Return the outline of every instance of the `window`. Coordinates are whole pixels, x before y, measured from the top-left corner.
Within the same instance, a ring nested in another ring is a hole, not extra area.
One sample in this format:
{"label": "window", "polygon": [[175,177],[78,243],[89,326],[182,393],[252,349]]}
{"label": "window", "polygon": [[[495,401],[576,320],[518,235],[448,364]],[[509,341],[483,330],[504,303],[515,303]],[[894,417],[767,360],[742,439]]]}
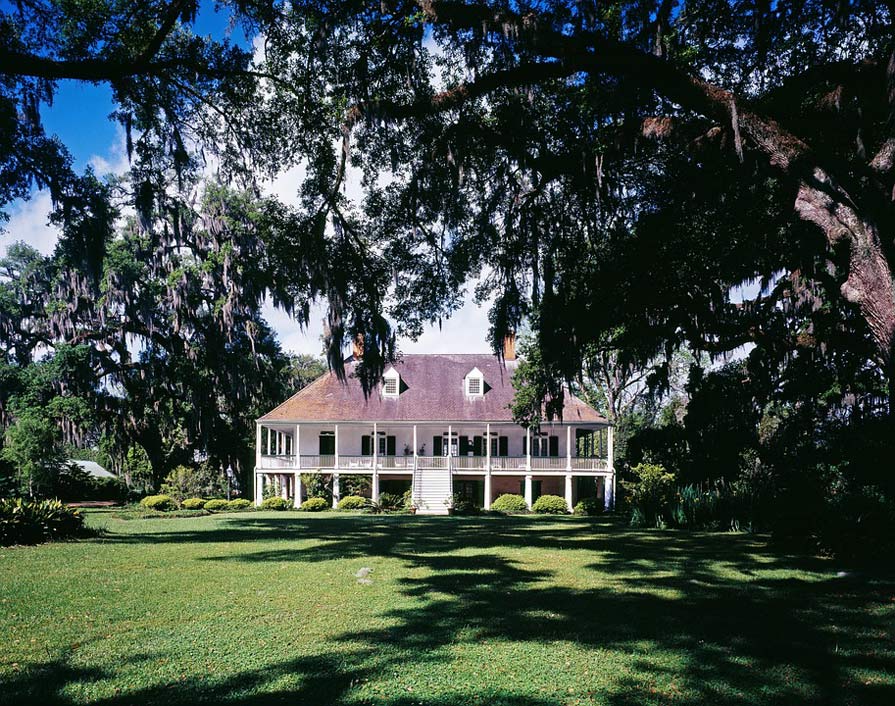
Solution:
{"label": "window", "polygon": [[400,377],[396,370],[392,367],[383,377],[383,383],[382,392],[384,397],[398,397],[400,393]]}
{"label": "window", "polygon": [[466,376],[464,380],[466,396],[483,396],[485,391],[484,379],[482,373],[477,368],[473,368]]}

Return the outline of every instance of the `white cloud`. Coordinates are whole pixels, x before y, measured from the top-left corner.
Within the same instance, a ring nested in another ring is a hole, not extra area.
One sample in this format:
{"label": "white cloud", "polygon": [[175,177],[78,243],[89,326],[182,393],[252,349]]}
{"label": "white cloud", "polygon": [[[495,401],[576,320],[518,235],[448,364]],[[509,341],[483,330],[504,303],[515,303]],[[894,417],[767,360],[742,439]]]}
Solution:
{"label": "white cloud", "polygon": [[4,252],[14,242],[23,241],[35,248],[44,255],[51,255],[59,236],[58,228],[50,225],[48,221],[52,206],[50,195],[48,191],[39,191],[34,193],[30,199],[25,201],[19,201],[11,210],[9,222],[4,226],[0,239]]}

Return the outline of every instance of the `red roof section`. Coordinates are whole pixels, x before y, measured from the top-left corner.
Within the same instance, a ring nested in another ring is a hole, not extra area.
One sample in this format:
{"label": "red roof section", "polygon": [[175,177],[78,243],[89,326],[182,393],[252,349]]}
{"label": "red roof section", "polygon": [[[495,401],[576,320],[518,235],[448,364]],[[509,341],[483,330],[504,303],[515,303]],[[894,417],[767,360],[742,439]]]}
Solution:
{"label": "red roof section", "polygon": [[[513,361],[502,362],[496,356],[485,354],[406,354],[394,366],[401,378],[401,394],[396,398],[384,397],[378,389],[365,399],[359,380],[353,376],[356,363],[351,359],[345,363],[347,382],[341,383],[333,372],[325,374],[262,417],[260,421],[274,422],[353,421],[396,421],[415,422],[440,421],[513,422],[509,407],[515,394],[510,380],[517,363]],[[607,424],[606,419],[581,400],[567,393],[562,422],[574,424]],[[464,378],[475,367],[483,373],[486,391],[482,397],[467,396],[464,387]]]}

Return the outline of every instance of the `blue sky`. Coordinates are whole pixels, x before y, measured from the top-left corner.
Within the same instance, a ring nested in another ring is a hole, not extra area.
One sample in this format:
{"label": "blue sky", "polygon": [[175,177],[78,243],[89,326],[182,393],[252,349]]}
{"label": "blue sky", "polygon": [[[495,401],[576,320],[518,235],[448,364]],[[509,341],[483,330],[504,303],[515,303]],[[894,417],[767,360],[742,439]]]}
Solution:
{"label": "blue sky", "polygon": [[[127,169],[123,130],[108,117],[114,109],[111,90],[106,84],[93,85],[72,81],[60,81],[52,106],[43,106],[42,113],[46,132],[57,135],[71,152],[77,170],[82,171],[89,165],[99,174],[119,173]],[[468,296],[465,306],[441,326],[429,326],[418,341],[399,340],[399,349],[404,352],[489,352],[486,339],[488,326],[487,311],[476,307]],[[46,254],[52,252],[56,239],[56,232],[46,224],[51,202],[46,192],[34,192],[29,200],[13,204],[9,210],[11,217],[0,237],[0,251],[4,251],[13,241],[24,240]],[[325,308],[322,304],[313,311],[311,325],[304,331],[284,314],[267,307],[264,315],[277,332],[284,349],[295,352],[319,354],[321,350],[322,320]],[[231,41],[245,47],[251,47],[251,39],[239,28],[231,29],[228,17],[216,11],[212,3],[204,2],[197,21],[196,32],[217,37],[228,36]],[[299,173],[291,172],[280,176],[272,190],[287,200],[297,192]]]}

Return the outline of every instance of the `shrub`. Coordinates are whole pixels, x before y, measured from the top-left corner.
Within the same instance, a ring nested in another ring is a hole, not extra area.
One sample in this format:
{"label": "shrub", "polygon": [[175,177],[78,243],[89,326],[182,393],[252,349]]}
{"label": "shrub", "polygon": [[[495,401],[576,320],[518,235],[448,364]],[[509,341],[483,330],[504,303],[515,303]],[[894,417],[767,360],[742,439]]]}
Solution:
{"label": "shrub", "polygon": [[403,497],[392,493],[380,493],[379,500],[379,504],[383,511],[389,512],[398,510],[403,508]]}
{"label": "shrub", "polygon": [[228,509],[229,502],[225,499],[213,499],[205,502],[204,509],[213,512],[218,511],[222,511]]}
{"label": "shrub", "polygon": [[84,517],[78,510],[70,508],[57,500],[32,501],[19,498],[13,499],[0,499],[0,545],[25,544],[33,544],[52,539],[62,539],[74,536],[83,530]]}
{"label": "shrub", "polygon": [[458,515],[474,515],[479,513],[481,509],[474,501],[469,498],[457,493],[452,496],[451,507],[452,513]]}
{"label": "shrub", "polygon": [[361,510],[366,508],[368,504],[367,499],[363,497],[354,495],[349,495],[341,499],[338,504],[338,510]]}
{"label": "shrub", "polygon": [[307,499],[303,502],[300,509],[303,511],[312,512],[320,512],[328,509],[330,505],[325,498],[317,497]]}
{"label": "shrub", "polygon": [[528,511],[527,505],[523,496],[516,494],[503,494],[494,500],[491,506],[492,510],[506,514],[519,513],[524,513]]}
{"label": "shrub", "polygon": [[267,510],[275,510],[280,511],[287,510],[292,504],[291,502],[281,497],[270,497],[263,500],[261,504],[261,508]]}
{"label": "shrub", "polygon": [[532,511],[539,514],[568,514],[569,511],[565,499],[559,496],[549,495],[541,495],[533,504]]}
{"label": "shrub", "polygon": [[167,511],[174,510],[176,506],[174,500],[168,495],[160,494],[162,495],[156,495],[144,497],[140,502],[143,507],[150,510],[161,511]]}
{"label": "shrub", "polygon": [[592,497],[582,499],[574,506],[574,515],[595,515],[600,514],[603,510],[603,505],[598,498]]}
{"label": "shrub", "polygon": [[633,468],[632,472],[637,479],[633,481],[624,481],[623,486],[629,495],[628,500],[631,506],[631,522],[632,526],[663,527],[667,524],[672,502],[675,496],[675,474],[667,473],[662,465],[642,463]]}
{"label": "shrub", "polygon": [[181,506],[183,509],[190,510],[199,510],[204,508],[206,503],[204,499],[195,497],[193,498],[188,498],[182,501]]}
{"label": "shrub", "polygon": [[226,509],[230,511],[242,511],[247,509],[252,506],[252,502],[245,498],[237,498],[227,502]]}

